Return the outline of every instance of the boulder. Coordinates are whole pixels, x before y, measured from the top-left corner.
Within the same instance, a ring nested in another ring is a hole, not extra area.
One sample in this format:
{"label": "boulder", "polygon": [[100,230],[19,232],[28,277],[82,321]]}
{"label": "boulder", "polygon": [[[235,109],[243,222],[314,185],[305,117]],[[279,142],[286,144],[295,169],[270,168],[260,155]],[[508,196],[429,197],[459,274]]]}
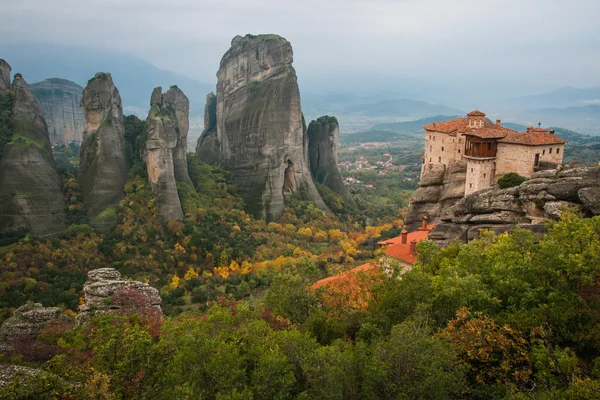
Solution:
{"label": "boulder", "polygon": [[580,200],[583,204],[585,209],[587,209],[591,214],[596,215],[600,215],[600,186],[591,187],[580,189],[578,192],[578,196]]}
{"label": "boulder", "polygon": [[88,280],[83,287],[84,299],[84,304],[80,305],[77,322],[81,324],[87,322],[92,318],[110,313],[124,313],[133,312],[162,318],[161,299],[158,290],[142,282],[124,280],[119,272],[112,268],[102,268],[88,272]]}
{"label": "boulder", "polygon": [[188,173],[186,156],[187,150],[187,133],[189,129],[189,102],[181,90],[173,85],[164,95],[160,87],[155,88],[151,97],[151,108],[147,118],[143,137],[145,141],[142,145],[143,158],[146,163],[149,179],[154,196],[157,200],[158,212],[163,222],[183,220],[183,212],[176,186],[178,182],[193,185]]}
{"label": "boulder", "polygon": [[14,310],[12,317],[4,321],[0,329],[0,350],[6,351],[11,349],[14,340],[21,340],[25,336],[35,340],[42,330],[42,329],[60,325],[63,329],[73,327],[75,321],[70,317],[66,315],[62,309],[55,307],[44,307],[39,303],[28,303]]}
{"label": "boulder", "polygon": [[67,145],[73,143],[80,145],[83,139],[83,133],[85,129],[85,118],[80,104],[82,97],[83,88],[75,83],[68,80],[56,78],[51,78],[31,85],[30,88],[33,94],[39,102],[44,116],[48,126],[51,143]]}
{"label": "boulder", "polygon": [[[11,111],[12,135],[0,150],[0,235],[15,232],[28,232],[35,236],[45,236],[59,234],[66,228],[66,217],[61,178],[56,170],[47,126],[39,104],[29,89],[28,85],[20,74],[16,74],[13,82],[10,86],[12,93]],[[4,61],[0,60],[1,85],[6,86],[5,75],[10,76],[10,67]]]}
{"label": "boulder", "polygon": [[293,53],[291,44],[282,37],[275,35],[246,35],[245,37],[237,36],[232,40],[231,47],[222,58],[217,76],[217,133],[222,161],[230,166],[233,180],[240,194],[244,198],[248,211],[258,217],[268,220],[277,220],[284,213],[284,193],[293,194],[302,201],[313,204],[322,209],[327,209],[314,184],[309,168],[307,134],[302,115],[296,73],[292,65]]}
{"label": "boulder", "polygon": [[217,101],[217,97],[212,92],[206,95],[206,102],[204,112],[204,128],[198,140],[195,153],[198,158],[207,164],[218,165],[220,161],[220,147],[217,135],[216,107]]}
{"label": "boulder", "polygon": [[544,204],[543,208],[547,216],[558,221],[562,215],[563,210],[568,209],[574,209],[579,212],[580,206],[576,203],[564,201],[549,201]]}
{"label": "boulder", "polygon": [[338,168],[338,161],[337,148],[339,140],[339,125],[336,117],[324,116],[310,122],[308,129],[308,147],[310,168],[313,179],[322,184],[341,196],[346,207],[353,209],[357,209],[356,204],[350,193],[344,184]]}
{"label": "boulder", "polygon": [[98,231],[106,233],[116,224],[116,207],[123,196],[123,191],[130,166],[126,151],[124,132],[122,103],[120,95],[109,73],[97,73],[88,83],[83,92],[81,102],[86,122],[86,126],[80,151],[81,160],[80,179],[83,192],[83,199],[91,225]]}

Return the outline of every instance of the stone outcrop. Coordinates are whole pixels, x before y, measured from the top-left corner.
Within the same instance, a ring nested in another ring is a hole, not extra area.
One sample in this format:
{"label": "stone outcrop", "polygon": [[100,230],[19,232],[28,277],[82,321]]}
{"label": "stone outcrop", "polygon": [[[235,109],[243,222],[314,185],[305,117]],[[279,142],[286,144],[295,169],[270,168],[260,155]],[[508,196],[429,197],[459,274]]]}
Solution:
{"label": "stone outcrop", "polygon": [[24,336],[35,340],[42,330],[42,329],[60,325],[63,330],[66,330],[73,326],[75,321],[70,317],[65,314],[63,310],[57,307],[44,307],[39,303],[28,303],[18,308],[14,311],[13,316],[5,321],[0,328],[0,350],[7,351],[11,349],[14,340],[22,340]]}
{"label": "stone outcrop", "polygon": [[2,96],[9,96],[6,92],[10,89],[10,115],[12,136],[4,138],[3,145],[0,149],[0,235],[6,235],[12,232],[28,232],[35,236],[45,236],[61,233],[66,227],[66,218],[61,179],[56,169],[49,139],[47,126],[38,102],[30,91],[28,85],[20,74],[16,74],[12,84],[7,86],[6,80],[10,75],[10,66],[0,59],[0,88],[4,88]]}
{"label": "stone outcrop", "polygon": [[564,208],[573,208],[589,216],[600,215],[600,167],[580,168],[534,172],[533,178],[515,187],[504,189],[494,187],[476,192],[459,201],[433,230],[429,234],[429,239],[441,245],[445,245],[456,239],[466,242],[478,237],[481,229],[488,229],[499,233],[512,230],[517,226],[537,232],[544,232],[546,221],[559,219]]}
{"label": "stone outcrop", "polygon": [[8,90],[11,86],[11,72],[12,68],[11,67],[5,60],[1,59],[0,60],[0,93],[3,93],[7,88]]}
{"label": "stone outcrop", "polygon": [[162,318],[161,299],[158,290],[142,282],[124,280],[119,272],[112,268],[101,268],[88,272],[88,279],[83,288],[85,302],[80,306],[77,318],[77,323],[84,323],[97,316],[104,315],[108,313],[133,312],[156,316]]}
{"label": "stone outcrop", "polygon": [[145,142],[142,146],[143,158],[147,166],[148,176],[154,194],[157,200],[158,212],[163,222],[183,219],[183,213],[176,184],[180,182],[192,185],[188,172],[186,157],[189,108],[189,101],[180,89],[173,85],[166,93],[162,94],[162,88],[158,87],[154,89],[151,99],[151,108],[147,117],[144,135]]}
{"label": "stone outcrop", "polygon": [[128,172],[130,167],[126,151],[124,132],[122,104],[120,95],[109,73],[97,73],[88,83],[83,92],[81,104],[83,109],[86,122],[86,129],[83,135],[83,141],[80,152],[81,158],[81,175],[80,179],[83,192],[83,199],[91,225],[101,232],[108,232],[116,223],[116,207],[123,196],[123,188],[128,176]]}
{"label": "stone outcrop", "polygon": [[220,148],[217,133],[217,123],[216,112],[217,96],[210,92],[206,97],[206,103],[204,111],[204,128],[198,140],[195,153],[198,158],[204,162],[213,165],[219,164],[220,160]]}
{"label": "stone outcrop", "polygon": [[293,55],[291,44],[282,37],[275,35],[246,35],[245,37],[237,36],[232,40],[231,47],[222,58],[217,76],[217,131],[222,161],[231,167],[232,177],[251,214],[270,220],[276,220],[282,215],[284,208],[284,193],[294,194],[300,199],[326,210],[325,205],[317,191],[311,176],[308,163],[308,138],[302,116],[296,73],[292,65]]}
{"label": "stone outcrop", "polygon": [[51,143],[68,145],[73,142],[79,145],[81,144],[85,127],[85,118],[80,104],[82,96],[83,88],[72,81],[56,78],[52,78],[31,85],[30,88],[33,94],[39,102],[44,116],[48,126]]}
{"label": "stone outcrop", "polygon": [[451,162],[447,167],[435,164],[426,164],[420,180],[419,188],[415,192],[411,198],[409,209],[405,218],[406,229],[410,231],[416,229],[420,225],[423,216],[428,216],[431,223],[436,223],[448,216],[452,206],[459,202],[464,196],[465,191],[466,169],[466,162]]}
{"label": "stone outcrop", "polygon": [[308,129],[309,155],[309,161],[311,173],[314,180],[326,186],[342,197],[345,206],[353,209],[357,208],[353,198],[344,184],[338,168],[338,161],[337,148],[339,140],[339,124],[335,117],[324,116],[310,122]]}

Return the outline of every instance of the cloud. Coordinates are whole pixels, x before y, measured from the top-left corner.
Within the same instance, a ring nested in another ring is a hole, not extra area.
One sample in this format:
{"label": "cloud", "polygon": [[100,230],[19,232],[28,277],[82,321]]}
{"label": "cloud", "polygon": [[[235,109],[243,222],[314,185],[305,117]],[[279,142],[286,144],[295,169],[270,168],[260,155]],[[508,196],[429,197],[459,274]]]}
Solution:
{"label": "cloud", "polygon": [[587,86],[600,84],[600,28],[596,21],[600,11],[600,2],[596,0],[476,0],[308,0],[301,1],[271,0],[13,0],[3,5],[0,40],[59,43],[128,52],[150,61],[162,68],[173,70],[204,81],[213,80],[221,56],[226,51],[233,35],[249,33],[278,33],[291,41],[295,51],[295,64],[303,81],[317,80],[332,74],[370,78],[376,75],[461,85],[471,79],[479,85],[487,84],[501,86],[508,82],[544,86],[574,85]]}

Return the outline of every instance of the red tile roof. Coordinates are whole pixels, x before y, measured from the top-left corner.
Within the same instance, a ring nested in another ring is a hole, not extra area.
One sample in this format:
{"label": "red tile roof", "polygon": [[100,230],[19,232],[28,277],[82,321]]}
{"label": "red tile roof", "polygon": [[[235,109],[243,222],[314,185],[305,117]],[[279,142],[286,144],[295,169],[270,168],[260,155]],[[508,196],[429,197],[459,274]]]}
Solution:
{"label": "red tile roof", "polygon": [[486,122],[482,128],[474,129],[469,128],[465,131],[465,135],[469,135],[481,138],[494,139],[498,139],[503,138],[510,133],[518,133],[518,132],[505,127],[489,123]]}
{"label": "red tile roof", "polygon": [[426,130],[444,133],[450,133],[458,131],[462,132],[466,129],[467,125],[467,118],[456,118],[456,119],[440,122],[429,124],[422,127]]}
{"label": "red tile roof", "polygon": [[[429,231],[435,227],[435,224],[429,224],[426,230],[423,230],[420,228],[416,231],[407,234],[407,244],[408,246],[413,239],[418,242],[422,240],[427,240]],[[401,244],[402,237],[401,235],[396,237],[378,242],[377,244],[381,246],[386,245],[392,245]]]}
{"label": "red tile roof", "polygon": [[467,114],[469,116],[486,116],[486,114],[485,113],[480,111],[477,109]]}
{"label": "red tile roof", "polygon": [[323,286],[327,285],[332,282],[338,280],[350,277],[355,274],[363,272],[367,272],[376,268],[373,264],[368,263],[359,266],[352,269],[320,280],[314,283],[311,287],[312,289],[316,289]]}
{"label": "red tile roof", "polygon": [[410,255],[410,243],[407,244],[397,244],[389,246],[386,250],[385,254],[392,257],[409,264],[414,264],[417,259],[417,255]]}
{"label": "red tile roof", "polygon": [[518,132],[514,131],[505,136],[505,137],[498,142],[503,143],[510,143],[515,144],[530,145],[534,146],[541,145],[564,144],[568,142],[565,140],[552,134],[537,132],[534,130],[528,133]]}

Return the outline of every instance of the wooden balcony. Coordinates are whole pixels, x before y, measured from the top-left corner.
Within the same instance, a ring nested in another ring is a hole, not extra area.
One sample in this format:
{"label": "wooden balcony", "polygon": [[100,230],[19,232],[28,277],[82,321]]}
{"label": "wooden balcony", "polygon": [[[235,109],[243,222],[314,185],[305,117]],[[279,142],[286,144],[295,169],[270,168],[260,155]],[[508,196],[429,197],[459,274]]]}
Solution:
{"label": "wooden balcony", "polygon": [[495,158],[497,154],[497,149],[487,149],[487,148],[483,146],[479,147],[480,146],[475,146],[475,147],[467,149],[465,149],[465,151],[464,155],[468,157],[481,158]]}
{"label": "wooden balcony", "polygon": [[497,154],[497,141],[493,139],[485,139],[472,136],[467,136],[465,143],[464,156],[468,157],[477,158],[495,158]]}

